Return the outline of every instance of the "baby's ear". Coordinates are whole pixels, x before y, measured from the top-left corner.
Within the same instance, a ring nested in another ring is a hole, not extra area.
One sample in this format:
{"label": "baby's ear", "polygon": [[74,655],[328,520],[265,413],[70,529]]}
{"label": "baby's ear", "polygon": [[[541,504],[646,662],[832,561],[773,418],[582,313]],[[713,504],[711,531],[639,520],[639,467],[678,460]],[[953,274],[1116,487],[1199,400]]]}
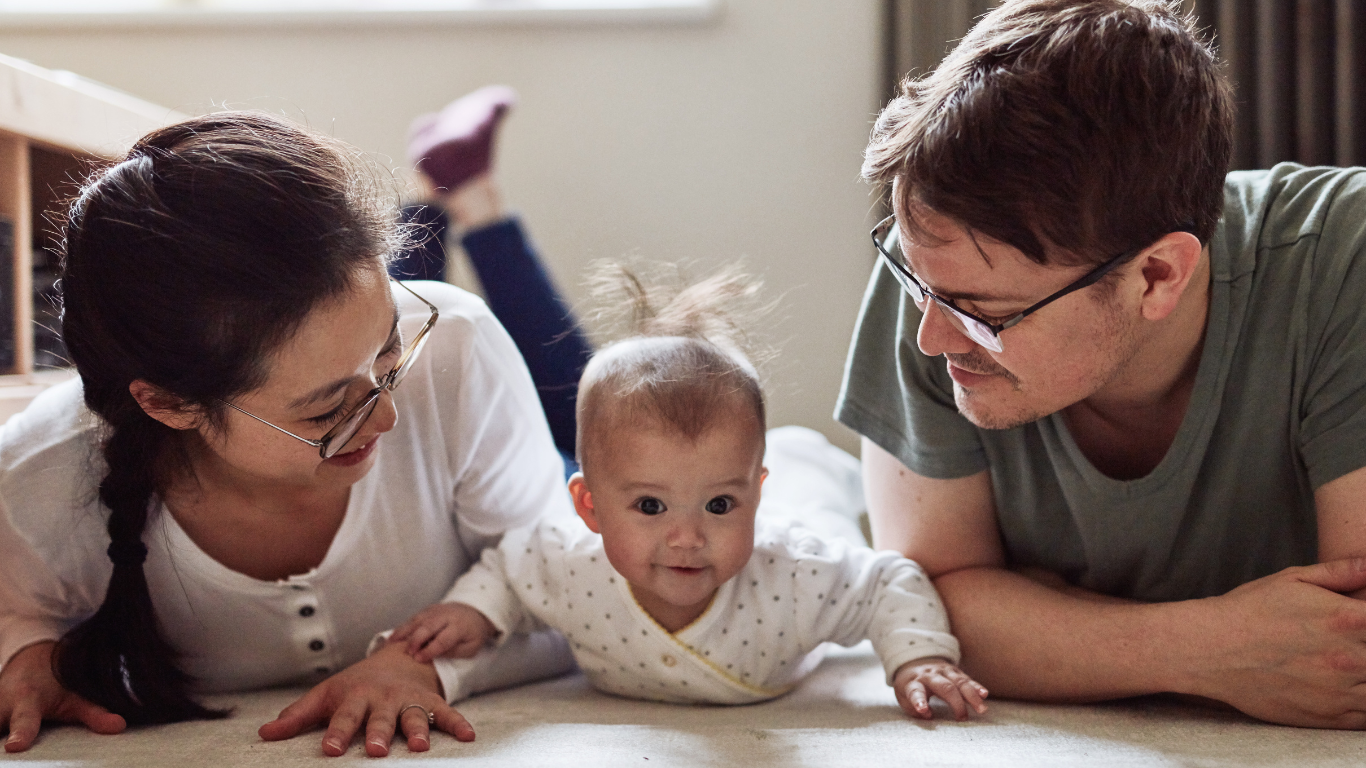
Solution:
{"label": "baby's ear", "polygon": [[585,482],[582,472],[575,472],[568,481],[568,489],[571,495],[576,512],[592,532],[596,533],[600,532],[593,505],[592,495]]}

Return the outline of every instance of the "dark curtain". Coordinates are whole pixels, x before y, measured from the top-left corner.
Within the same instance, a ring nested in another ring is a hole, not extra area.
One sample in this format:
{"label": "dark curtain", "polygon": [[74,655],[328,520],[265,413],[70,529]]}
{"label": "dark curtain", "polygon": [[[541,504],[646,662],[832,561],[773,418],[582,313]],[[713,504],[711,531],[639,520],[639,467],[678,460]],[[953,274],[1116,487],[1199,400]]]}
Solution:
{"label": "dark curtain", "polygon": [[[1212,33],[1235,90],[1236,112],[1233,169],[1262,168],[1287,160],[1310,164],[1353,165],[1366,163],[1366,8],[1364,0],[1184,0],[1185,9],[1196,14],[1200,27]],[[997,3],[993,0],[887,0],[887,85],[889,93],[905,73],[928,71],[969,28],[975,19]]]}

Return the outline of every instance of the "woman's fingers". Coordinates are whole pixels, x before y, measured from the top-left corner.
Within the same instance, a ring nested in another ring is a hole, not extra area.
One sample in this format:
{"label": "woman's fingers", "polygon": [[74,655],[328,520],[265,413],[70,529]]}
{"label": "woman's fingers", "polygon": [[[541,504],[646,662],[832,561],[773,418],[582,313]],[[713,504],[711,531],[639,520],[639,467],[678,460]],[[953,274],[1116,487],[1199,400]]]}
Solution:
{"label": "woman's fingers", "polygon": [[[366,728],[365,743],[366,754],[371,757],[383,757],[389,755],[389,747],[395,731],[395,721],[398,714],[398,705],[385,703],[374,707],[371,711]],[[407,712],[421,714],[417,709],[411,709]]]}
{"label": "woman's fingers", "polygon": [[428,710],[415,707],[406,707],[399,715],[399,725],[407,740],[407,745],[410,752],[426,752],[430,747],[430,729],[427,714]]}
{"label": "woman's fingers", "polygon": [[358,695],[345,699],[333,714],[323,738],[322,747],[324,754],[334,757],[344,755],[350,743],[364,721],[368,708],[366,700]]}
{"label": "woman's fingers", "polygon": [[124,718],[76,694],[67,693],[54,714],[57,719],[69,722],[79,722],[95,733],[110,735],[121,733],[127,726]]}
{"label": "woman's fingers", "polygon": [[327,717],[326,692],[323,687],[329,683],[325,682],[315,687],[302,697],[291,704],[281,711],[275,720],[265,724],[258,730],[258,734],[263,740],[270,741],[288,739],[317,724]]}
{"label": "woman's fingers", "polygon": [[37,737],[41,725],[42,713],[36,698],[27,698],[17,701],[9,717],[9,735],[5,742],[5,751],[11,753],[21,752],[27,750]]}
{"label": "woman's fingers", "polygon": [[433,710],[435,718],[435,725],[441,730],[451,735],[460,741],[465,742],[473,741],[475,737],[475,732],[471,724],[458,711],[443,702]]}

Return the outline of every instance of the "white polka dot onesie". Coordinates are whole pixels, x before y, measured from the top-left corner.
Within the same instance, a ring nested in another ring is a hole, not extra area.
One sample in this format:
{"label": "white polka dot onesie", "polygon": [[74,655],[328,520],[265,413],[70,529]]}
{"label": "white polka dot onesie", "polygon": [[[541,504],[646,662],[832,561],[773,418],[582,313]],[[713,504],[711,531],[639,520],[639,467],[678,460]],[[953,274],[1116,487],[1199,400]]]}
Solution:
{"label": "white polka dot onesie", "polygon": [[[620,695],[668,702],[742,704],[763,701],[786,693],[820,662],[824,641],[849,646],[870,638],[890,680],[904,663],[936,655],[958,662],[960,650],[936,592],[920,566],[892,551],[879,552],[838,539],[824,541],[805,528],[766,520],[759,515],[755,551],[741,572],[720,587],[710,606],[696,621],[675,633],[667,632],[637,604],[626,581],[612,568],[604,553],[601,537],[578,521],[561,518],[510,532],[458,581],[445,600],[466,603],[483,612],[501,633],[497,641],[549,627],[562,631],[578,664],[595,688]],[[456,661],[472,674],[492,653],[487,649],[473,659]],[[461,690],[447,690],[452,701],[463,696]]]}

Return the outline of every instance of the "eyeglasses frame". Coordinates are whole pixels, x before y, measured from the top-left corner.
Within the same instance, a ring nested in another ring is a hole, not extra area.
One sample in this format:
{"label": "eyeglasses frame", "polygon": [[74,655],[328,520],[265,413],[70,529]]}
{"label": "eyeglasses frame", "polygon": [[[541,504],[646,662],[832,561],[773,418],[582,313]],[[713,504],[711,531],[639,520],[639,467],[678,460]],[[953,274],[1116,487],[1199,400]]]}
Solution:
{"label": "eyeglasses frame", "polygon": [[[392,392],[397,385],[396,376],[416,355],[421,349],[427,336],[439,318],[439,309],[398,280],[390,278],[391,282],[395,283],[427,305],[431,312],[429,318],[414,336],[393,368],[378,380],[377,385],[365,397],[318,440],[302,437],[249,412],[226,400],[219,401],[232,409],[287,435],[318,449],[321,457],[325,460],[335,456],[337,452],[328,453],[328,448],[342,428],[359,413],[367,408],[372,410],[380,395],[387,389]],[[368,418],[368,414],[359,421],[361,426]]]}
{"label": "eyeglasses frame", "polygon": [[[914,298],[908,280],[923,294],[938,304],[963,318],[972,320],[991,332],[996,341],[996,348],[983,344],[987,349],[998,353],[1003,351],[1003,345],[999,338],[1001,332],[1016,325],[1029,315],[1049,304],[1071,293],[1093,285],[1118,266],[1137,255],[1143,248],[1138,248],[1118,254],[1068,285],[1000,323],[993,323],[958,307],[954,300],[942,297],[928,290],[900,260],[892,256],[885,248],[883,242],[894,229],[897,217],[893,214],[879,222],[870,233],[879,255],[889,264],[902,287]],[[886,233],[879,236],[879,232],[885,229]]]}

